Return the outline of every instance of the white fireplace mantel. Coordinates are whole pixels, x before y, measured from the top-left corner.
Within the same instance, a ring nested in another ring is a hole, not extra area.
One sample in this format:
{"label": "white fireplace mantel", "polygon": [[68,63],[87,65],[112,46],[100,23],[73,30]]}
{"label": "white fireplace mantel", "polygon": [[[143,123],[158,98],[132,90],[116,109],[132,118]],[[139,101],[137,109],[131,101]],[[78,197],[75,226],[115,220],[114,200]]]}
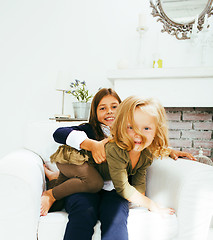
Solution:
{"label": "white fireplace mantel", "polygon": [[147,98],[148,97],[153,97],[159,99],[165,107],[213,107],[213,68],[207,67],[209,68],[176,68],[148,69],[128,69],[112,70],[107,73],[107,78],[113,83],[113,87],[120,96],[122,100],[131,95],[136,95]]}

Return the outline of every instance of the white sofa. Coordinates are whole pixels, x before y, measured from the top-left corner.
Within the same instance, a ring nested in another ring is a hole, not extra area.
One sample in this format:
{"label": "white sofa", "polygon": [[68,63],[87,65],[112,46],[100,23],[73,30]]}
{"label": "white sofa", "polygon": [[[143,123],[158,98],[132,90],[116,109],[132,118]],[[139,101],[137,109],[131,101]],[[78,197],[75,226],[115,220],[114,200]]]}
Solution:
{"label": "white sofa", "polygon": [[[211,219],[213,215],[213,167],[192,161],[181,159],[175,161],[169,158],[156,159],[152,165],[148,170],[147,179],[147,195],[152,199],[164,206],[173,207],[176,211],[176,215],[163,217],[158,214],[150,212],[142,208],[138,208],[130,209],[128,221],[129,240],[200,240],[213,239],[213,224],[210,225]],[[67,213],[63,211],[59,212],[50,213],[46,216],[40,217],[40,199],[42,192],[45,188],[45,179],[41,157],[51,169],[56,167],[49,163],[49,156],[58,148],[58,144],[53,141],[52,134],[57,127],[78,124],[80,122],[58,122],[51,121],[47,122],[32,123],[26,128],[24,148],[7,155],[0,160],[0,181],[1,185],[0,194],[0,240],[45,240],[49,239],[54,240],[62,240],[67,221]],[[93,240],[100,240],[100,223],[96,224]]]}

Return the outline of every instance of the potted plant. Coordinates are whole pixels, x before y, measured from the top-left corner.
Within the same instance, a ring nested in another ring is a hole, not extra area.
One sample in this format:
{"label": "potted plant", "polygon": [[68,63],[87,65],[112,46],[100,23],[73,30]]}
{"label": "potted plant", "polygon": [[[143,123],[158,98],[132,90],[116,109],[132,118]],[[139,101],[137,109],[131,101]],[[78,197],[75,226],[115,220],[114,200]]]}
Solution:
{"label": "potted plant", "polygon": [[71,82],[70,87],[73,89],[69,91],[66,91],[66,93],[70,94],[76,98],[77,100],[77,102],[73,102],[74,116],[78,119],[88,119],[89,112],[91,103],[88,101],[94,96],[90,94],[89,95],[89,91],[86,86],[86,82],[85,81],[81,81],[76,79],[74,82]]}

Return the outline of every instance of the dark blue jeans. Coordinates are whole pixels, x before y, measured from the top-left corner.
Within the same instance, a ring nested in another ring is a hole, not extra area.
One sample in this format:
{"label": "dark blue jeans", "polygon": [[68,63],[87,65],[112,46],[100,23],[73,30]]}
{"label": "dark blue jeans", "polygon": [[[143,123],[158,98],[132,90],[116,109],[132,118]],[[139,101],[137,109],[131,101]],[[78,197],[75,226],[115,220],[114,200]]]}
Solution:
{"label": "dark blue jeans", "polygon": [[65,203],[65,208],[69,215],[69,220],[65,231],[64,240],[91,240],[92,236],[94,232],[94,226],[96,225],[98,218],[101,222],[101,240],[128,240],[127,224],[127,220],[129,211],[128,205],[128,201],[118,195],[115,190],[109,191],[102,190],[98,193],[77,193],[70,196],[66,198]]}

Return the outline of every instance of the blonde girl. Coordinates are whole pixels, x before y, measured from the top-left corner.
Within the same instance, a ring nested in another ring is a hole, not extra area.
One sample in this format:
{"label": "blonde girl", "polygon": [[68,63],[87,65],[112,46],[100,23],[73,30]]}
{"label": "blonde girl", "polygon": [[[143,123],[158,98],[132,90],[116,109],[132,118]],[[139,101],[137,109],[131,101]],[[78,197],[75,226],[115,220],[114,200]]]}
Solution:
{"label": "blonde girl", "polygon": [[[151,99],[147,99],[147,100],[131,96],[121,103],[117,111],[117,115],[111,130],[113,138],[110,142],[106,144],[106,156],[110,175],[116,191],[119,195],[126,199],[130,202],[138,206],[146,207],[151,211],[173,214],[174,210],[170,208],[162,208],[156,203],[147,197],[145,196],[146,182],[146,170],[151,165],[154,158],[167,156],[171,153],[168,147],[168,132],[166,120],[166,114],[164,109],[158,101]],[[131,177],[131,183],[128,181],[129,177]]]}

